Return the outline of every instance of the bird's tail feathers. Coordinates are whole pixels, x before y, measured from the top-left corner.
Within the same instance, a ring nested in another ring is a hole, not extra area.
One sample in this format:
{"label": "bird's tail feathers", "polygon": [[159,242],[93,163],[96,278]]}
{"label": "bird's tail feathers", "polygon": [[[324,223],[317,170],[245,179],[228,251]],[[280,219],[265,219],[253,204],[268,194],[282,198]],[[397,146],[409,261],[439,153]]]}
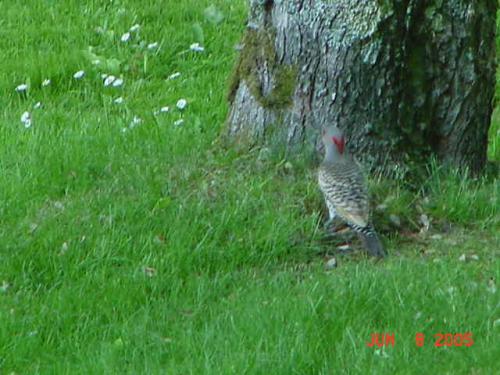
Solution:
{"label": "bird's tail feathers", "polygon": [[358,232],[368,252],[373,256],[381,258],[386,256],[387,254],[378,236],[372,227],[368,229],[370,230],[365,230]]}

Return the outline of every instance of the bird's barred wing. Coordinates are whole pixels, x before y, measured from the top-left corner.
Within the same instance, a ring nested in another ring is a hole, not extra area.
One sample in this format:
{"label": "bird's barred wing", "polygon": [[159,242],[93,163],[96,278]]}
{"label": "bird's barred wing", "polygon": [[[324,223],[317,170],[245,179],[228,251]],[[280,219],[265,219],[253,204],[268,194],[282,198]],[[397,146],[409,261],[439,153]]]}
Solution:
{"label": "bird's barred wing", "polygon": [[364,186],[364,182],[361,174],[356,171],[332,171],[321,168],[318,175],[319,185],[326,199],[334,205],[337,214],[348,223],[356,225],[360,227],[366,227],[369,223],[369,207],[368,196]]}

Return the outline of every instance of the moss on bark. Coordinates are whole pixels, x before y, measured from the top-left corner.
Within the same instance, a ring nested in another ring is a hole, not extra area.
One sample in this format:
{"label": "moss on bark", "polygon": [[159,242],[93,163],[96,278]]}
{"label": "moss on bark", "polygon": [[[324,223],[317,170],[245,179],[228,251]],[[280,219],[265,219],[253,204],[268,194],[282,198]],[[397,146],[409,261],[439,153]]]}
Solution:
{"label": "moss on bark", "polygon": [[[292,98],[295,90],[297,77],[297,67],[292,65],[280,64],[277,60],[275,48],[275,30],[270,30],[252,29],[248,28],[245,34],[242,42],[243,46],[238,60],[229,81],[228,101],[232,102],[241,82],[244,81],[253,96],[264,108],[275,109],[282,109],[292,104]],[[262,74],[268,74],[271,79],[271,89],[265,94],[262,83]]]}

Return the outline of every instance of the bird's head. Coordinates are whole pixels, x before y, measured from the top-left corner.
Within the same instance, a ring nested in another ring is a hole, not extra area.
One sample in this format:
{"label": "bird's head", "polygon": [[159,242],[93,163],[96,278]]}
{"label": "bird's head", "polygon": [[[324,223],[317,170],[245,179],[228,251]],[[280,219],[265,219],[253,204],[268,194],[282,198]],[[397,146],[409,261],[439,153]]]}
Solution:
{"label": "bird's head", "polygon": [[339,154],[342,155],[344,154],[345,146],[345,138],[342,131],[338,127],[331,125],[333,126],[327,126],[322,129],[322,139],[325,146],[327,152],[333,149]]}

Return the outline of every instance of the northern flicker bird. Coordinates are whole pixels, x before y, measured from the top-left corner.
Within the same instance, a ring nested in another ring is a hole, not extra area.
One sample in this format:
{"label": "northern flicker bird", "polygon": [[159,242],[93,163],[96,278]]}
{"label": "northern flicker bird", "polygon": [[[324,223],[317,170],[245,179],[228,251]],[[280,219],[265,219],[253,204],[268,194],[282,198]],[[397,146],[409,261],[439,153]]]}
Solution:
{"label": "northern flicker bird", "polygon": [[386,253],[370,221],[369,203],[368,194],[365,186],[364,177],[359,166],[345,148],[345,139],[341,130],[333,125],[323,129],[322,139],[325,147],[325,156],[318,173],[318,181],[329,211],[329,223],[337,216],[347,223],[362,239],[367,250],[372,255],[378,257],[384,257]]}

